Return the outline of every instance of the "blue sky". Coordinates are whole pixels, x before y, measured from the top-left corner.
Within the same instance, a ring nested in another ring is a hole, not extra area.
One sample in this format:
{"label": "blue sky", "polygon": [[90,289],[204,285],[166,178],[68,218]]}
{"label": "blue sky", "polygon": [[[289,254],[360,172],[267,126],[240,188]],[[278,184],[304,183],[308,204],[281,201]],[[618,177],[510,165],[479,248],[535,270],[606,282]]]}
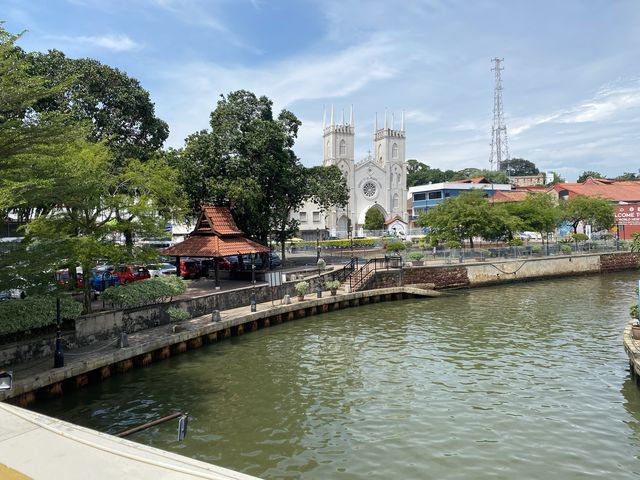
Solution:
{"label": "blue sky", "polygon": [[185,136],[206,127],[219,95],[241,88],[271,97],[276,109],[289,108],[302,120],[303,126],[295,149],[305,165],[320,164],[322,152],[321,132],[323,106],[335,105],[337,119],[354,106],[356,129],[356,159],[363,158],[370,147],[375,113],[406,111],[407,158],[416,158],[438,169],[488,168],[494,82],[490,59],[504,57],[503,96],[511,157],[526,157],[543,170],[557,170],[571,181],[587,168],[611,176],[640,169],[640,0],[518,0],[502,1],[480,0],[334,1],[268,0],[0,0],[0,18],[10,32],[29,30],[18,43],[27,50],[62,49],[69,57],[91,57],[123,70],[140,81],[151,94],[159,116],[169,123],[171,133],[167,146],[182,147]]}

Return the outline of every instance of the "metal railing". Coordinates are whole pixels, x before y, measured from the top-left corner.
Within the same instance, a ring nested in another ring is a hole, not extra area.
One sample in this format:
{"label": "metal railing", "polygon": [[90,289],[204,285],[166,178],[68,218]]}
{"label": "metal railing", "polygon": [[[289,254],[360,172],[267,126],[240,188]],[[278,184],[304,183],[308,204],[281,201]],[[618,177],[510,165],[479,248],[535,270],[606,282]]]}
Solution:
{"label": "metal railing", "polygon": [[344,282],[349,284],[351,291],[356,291],[364,286],[369,279],[379,270],[388,270],[391,268],[402,268],[403,259],[398,256],[385,257],[381,258],[374,258],[369,260],[360,268],[352,272]]}

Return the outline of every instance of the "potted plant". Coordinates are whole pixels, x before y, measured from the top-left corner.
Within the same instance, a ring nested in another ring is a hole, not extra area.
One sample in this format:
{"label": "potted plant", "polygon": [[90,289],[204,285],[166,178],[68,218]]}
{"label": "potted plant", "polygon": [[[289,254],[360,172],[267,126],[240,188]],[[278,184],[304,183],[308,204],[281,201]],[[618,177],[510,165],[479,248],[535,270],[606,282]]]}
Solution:
{"label": "potted plant", "polygon": [[325,281],[325,285],[330,291],[332,296],[335,296],[340,285],[340,281],[336,280],[331,280],[326,282]]}
{"label": "potted plant", "polygon": [[305,294],[308,293],[310,287],[309,282],[305,281],[302,281],[295,284],[294,288],[298,296],[298,301],[303,301],[304,299]]}
{"label": "potted plant", "polygon": [[414,266],[422,266],[423,264],[424,254],[419,251],[410,252],[408,256]]}

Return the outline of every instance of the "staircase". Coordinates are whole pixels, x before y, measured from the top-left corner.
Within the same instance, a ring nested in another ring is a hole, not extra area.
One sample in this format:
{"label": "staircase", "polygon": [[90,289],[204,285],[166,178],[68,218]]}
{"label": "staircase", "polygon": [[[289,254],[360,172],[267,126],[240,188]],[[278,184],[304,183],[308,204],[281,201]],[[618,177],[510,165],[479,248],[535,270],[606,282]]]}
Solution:
{"label": "staircase", "polygon": [[359,291],[366,287],[368,280],[374,276],[378,270],[389,270],[391,258],[387,257],[383,258],[375,258],[368,261],[359,269],[355,264],[353,271],[345,278],[344,283],[345,285],[349,285],[351,292]]}

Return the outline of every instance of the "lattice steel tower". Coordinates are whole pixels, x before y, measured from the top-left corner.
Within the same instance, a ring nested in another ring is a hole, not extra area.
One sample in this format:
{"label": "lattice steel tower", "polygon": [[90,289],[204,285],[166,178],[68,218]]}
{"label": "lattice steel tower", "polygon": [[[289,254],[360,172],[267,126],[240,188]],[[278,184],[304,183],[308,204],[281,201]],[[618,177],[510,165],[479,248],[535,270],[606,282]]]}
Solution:
{"label": "lattice steel tower", "polygon": [[507,130],[503,114],[502,90],[501,71],[505,68],[500,65],[505,59],[495,58],[491,60],[495,65],[491,70],[495,72],[494,106],[491,147],[490,164],[492,169],[500,170],[502,161],[509,160],[509,156]]}

